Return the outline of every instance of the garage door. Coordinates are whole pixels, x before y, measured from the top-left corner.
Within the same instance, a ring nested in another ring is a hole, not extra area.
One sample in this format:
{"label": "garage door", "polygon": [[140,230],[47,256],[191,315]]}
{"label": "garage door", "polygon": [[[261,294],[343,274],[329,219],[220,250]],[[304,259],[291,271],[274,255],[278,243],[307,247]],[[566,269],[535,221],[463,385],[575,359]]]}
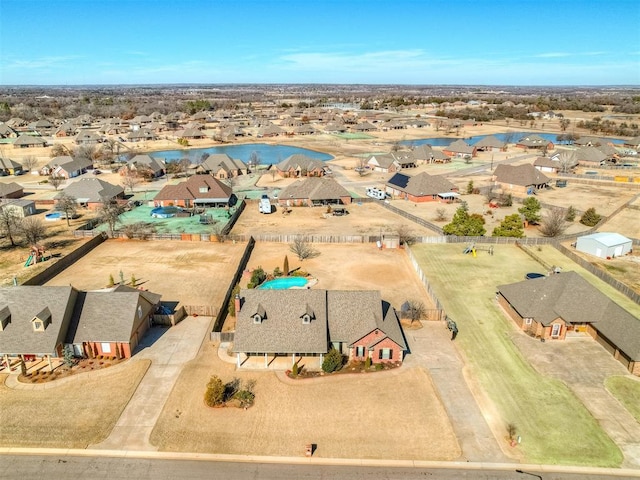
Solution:
{"label": "garage door", "polygon": [[614,355],[615,351],[616,350],[614,345],[610,343],[607,339],[598,334],[596,338],[597,342],[604,347],[606,351],[610,353],[612,355]]}

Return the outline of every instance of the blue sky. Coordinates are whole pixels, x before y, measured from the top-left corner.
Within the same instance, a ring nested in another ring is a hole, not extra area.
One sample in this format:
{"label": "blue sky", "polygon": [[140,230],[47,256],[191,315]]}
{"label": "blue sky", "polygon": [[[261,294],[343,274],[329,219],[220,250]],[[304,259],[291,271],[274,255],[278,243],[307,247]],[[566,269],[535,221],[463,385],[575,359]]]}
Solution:
{"label": "blue sky", "polygon": [[179,83],[350,83],[526,85],[640,85],[640,0],[485,0],[279,0],[47,0],[0,0],[0,85],[21,85]]}

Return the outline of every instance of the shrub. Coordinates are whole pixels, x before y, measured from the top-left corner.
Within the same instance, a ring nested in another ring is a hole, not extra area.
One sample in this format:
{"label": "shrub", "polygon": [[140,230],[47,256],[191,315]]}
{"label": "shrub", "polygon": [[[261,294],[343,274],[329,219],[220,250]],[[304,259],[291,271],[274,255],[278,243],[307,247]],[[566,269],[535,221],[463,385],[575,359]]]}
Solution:
{"label": "shrub", "polygon": [[380,371],[384,369],[384,364],[380,363],[379,363],[375,365],[375,369],[376,371]]}
{"label": "shrub", "polygon": [[298,362],[297,364],[297,362],[293,364],[291,374],[294,378],[298,376],[299,372]]}
{"label": "shrub", "polygon": [[109,287],[113,287],[115,284],[114,278],[112,274],[110,274],[109,277],[109,281],[108,285]]}
{"label": "shrub", "polygon": [[574,221],[577,214],[575,207],[571,206],[569,206],[566,212],[565,220],[569,222],[573,222]]}
{"label": "shrub", "polygon": [[234,317],[235,317],[236,313],[235,308],[235,298],[238,293],[239,295],[240,289],[240,284],[236,284],[232,291],[232,294],[228,304],[228,315]]}
{"label": "shrub", "polygon": [[266,278],[266,274],[262,267],[260,266],[253,270],[253,271],[251,275],[250,282],[255,286],[253,287],[248,287],[250,288],[254,288],[254,287],[259,285],[263,282],[264,282]]}
{"label": "shrub", "polygon": [[367,357],[365,361],[365,368],[366,370],[370,369],[371,365],[371,357]]}
{"label": "shrub", "polygon": [[327,354],[324,359],[322,365],[322,370],[326,373],[330,373],[334,372],[338,370],[342,367],[343,363],[343,356],[339,351],[334,348],[332,348]]}
{"label": "shrub", "polygon": [[291,276],[300,277],[305,277],[309,276],[309,273],[303,270],[300,270],[300,269],[290,273]]}
{"label": "shrub", "polygon": [[221,405],[224,401],[225,389],[226,389],[220,378],[214,375],[213,375],[207,385],[207,388],[205,394],[205,403],[211,407]]}
{"label": "shrub", "polygon": [[279,277],[283,276],[283,272],[281,271],[279,267],[275,267],[275,269],[273,271],[273,277]]}
{"label": "shrub", "polygon": [[580,223],[587,226],[594,226],[598,224],[602,217],[601,215],[597,214],[595,208],[592,207],[585,211],[580,220]]}

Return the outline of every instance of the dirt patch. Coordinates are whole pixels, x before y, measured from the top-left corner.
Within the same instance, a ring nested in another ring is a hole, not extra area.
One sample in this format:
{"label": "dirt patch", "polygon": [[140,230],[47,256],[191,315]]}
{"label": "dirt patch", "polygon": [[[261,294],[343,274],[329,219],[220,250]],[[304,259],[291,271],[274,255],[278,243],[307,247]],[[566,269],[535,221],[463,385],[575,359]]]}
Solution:
{"label": "dirt patch", "polygon": [[104,288],[108,285],[110,275],[119,283],[121,271],[125,283],[130,282],[131,276],[135,276],[137,285],[155,293],[161,294],[164,301],[179,301],[186,305],[213,305],[217,307],[222,300],[246,246],[244,243],[226,243],[166,241],[107,240],[80,260],[50,281],[47,285],[59,286],[72,284],[76,288],[89,290]]}
{"label": "dirt patch", "polygon": [[[317,380],[311,379],[290,384],[281,382],[273,372],[257,371],[235,371],[232,365],[224,364],[217,358],[216,345],[211,345],[198,359],[185,367],[151,435],[151,443],[166,451],[210,452],[236,454],[303,456],[305,444],[318,444],[314,456],[340,458],[381,458],[435,460],[452,460],[459,456],[460,450],[448,419],[426,371],[420,368],[400,369],[372,374],[334,376]],[[225,380],[235,377],[256,379],[254,406],[247,410],[231,408],[209,409],[202,400],[207,382],[214,373]]]}

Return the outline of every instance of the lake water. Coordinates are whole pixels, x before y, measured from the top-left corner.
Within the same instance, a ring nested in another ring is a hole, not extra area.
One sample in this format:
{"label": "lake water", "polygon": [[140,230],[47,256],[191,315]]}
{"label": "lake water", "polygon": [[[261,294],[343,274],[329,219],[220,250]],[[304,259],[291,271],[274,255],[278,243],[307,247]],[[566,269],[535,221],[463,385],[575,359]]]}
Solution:
{"label": "lake water", "polygon": [[[502,133],[494,134],[494,136],[503,141],[507,138],[507,136],[511,137],[510,143],[513,143],[526,136],[534,134],[539,136],[556,144],[570,144],[570,142],[558,142],[556,137],[560,134],[556,134],[533,132],[510,132],[508,133]],[[401,141],[400,144],[405,145],[417,146],[425,144],[441,147],[450,145],[454,141],[458,140],[458,138],[444,137],[439,137],[435,138],[428,138],[422,139]],[[482,135],[478,136],[468,137],[463,139],[467,144],[472,145],[489,135]],[[602,138],[607,141],[616,144],[623,144],[624,140],[609,138]]]}
{"label": "lake water", "polygon": [[235,159],[239,159],[247,163],[249,160],[252,152],[257,152],[262,164],[276,164],[294,154],[302,154],[314,159],[325,161],[335,158],[328,154],[316,151],[298,147],[285,145],[273,145],[258,143],[255,144],[228,145],[196,149],[172,150],[153,152],[149,154],[155,158],[164,159],[167,161],[177,161],[186,156],[192,162],[198,162],[203,158],[203,154],[226,154]]}

